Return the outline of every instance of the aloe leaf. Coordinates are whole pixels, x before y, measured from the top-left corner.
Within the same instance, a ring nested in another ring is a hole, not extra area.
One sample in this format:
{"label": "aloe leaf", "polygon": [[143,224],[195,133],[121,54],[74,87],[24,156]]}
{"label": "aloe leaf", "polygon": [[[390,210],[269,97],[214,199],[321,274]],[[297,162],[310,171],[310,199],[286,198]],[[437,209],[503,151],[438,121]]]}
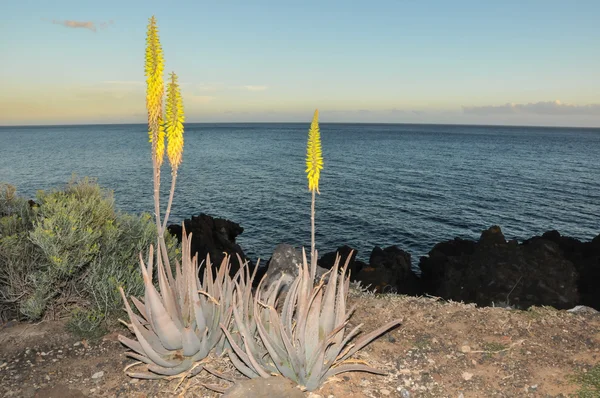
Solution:
{"label": "aloe leaf", "polygon": [[166,376],[150,373],[130,372],[126,372],[126,375],[133,378],[151,380],[155,380],[162,379]]}
{"label": "aloe leaf", "polygon": [[200,350],[201,346],[201,341],[192,328],[188,327],[184,327],[182,333],[183,352],[184,356],[192,356]]}
{"label": "aloe leaf", "polygon": [[131,299],[134,305],[146,322],[148,321],[148,317],[146,313],[145,305],[139,300],[135,297],[134,296],[130,296]]}
{"label": "aloe leaf", "polygon": [[339,260],[339,256],[338,256],[334,265],[330,272],[329,280],[325,289],[324,297],[320,319],[320,338],[322,331],[323,337],[328,336],[335,326],[335,304],[337,284],[337,276]]}
{"label": "aloe leaf", "polygon": [[356,371],[366,372],[375,374],[384,375],[388,373],[365,365],[357,364],[349,364],[347,365],[343,365],[337,366],[329,370],[323,377],[321,381],[322,382],[326,381],[330,377],[343,373],[347,372]]}
{"label": "aloe leaf", "polygon": [[133,340],[119,334],[118,339],[118,340],[127,347],[141,355],[146,355],[146,354],[140,343],[137,341]]}
{"label": "aloe leaf", "polygon": [[388,331],[390,329],[401,324],[400,318],[395,320],[391,321],[379,328],[363,336],[357,341],[352,349],[345,355],[340,359],[343,361],[348,358],[361,349],[367,345],[376,338]]}
{"label": "aloe leaf", "polygon": [[153,285],[148,273],[144,273],[143,275],[146,292],[146,309],[150,319],[148,319],[154,331],[155,331],[164,347],[170,350],[176,350],[182,348],[181,333],[167,312],[161,300],[160,296]]}
{"label": "aloe leaf", "polygon": [[148,370],[155,373],[167,376],[171,376],[176,375],[187,370],[191,368],[192,364],[191,359],[187,358],[177,366],[173,367],[165,367],[154,364],[148,364]]}
{"label": "aloe leaf", "polygon": [[138,324],[137,320],[130,315],[133,313],[131,307],[126,299],[122,288],[120,287],[119,289],[126,306],[126,310],[130,316],[135,334],[147,357],[151,359],[155,363],[161,366],[167,367],[171,367],[175,366],[181,362],[177,361],[168,360],[158,353],[146,339],[147,335],[144,331],[145,330],[142,326]]}
{"label": "aloe leaf", "polygon": [[325,340],[325,336],[323,336],[322,341],[319,337],[320,322],[319,318],[321,310],[321,304],[323,292],[321,286],[315,288],[315,293],[309,305],[309,311],[307,317],[305,331],[305,354],[304,352],[306,363],[310,359],[316,350],[320,342]]}
{"label": "aloe leaf", "polygon": [[[261,320],[257,317],[257,328],[263,343],[280,373],[291,380],[296,380],[296,375],[290,362],[285,360],[288,356],[286,351],[283,347],[283,342],[278,342],[269,335],[266,331]],[[271,324],[276,324],[280,322],[275,311],[275,318],[271,318]],[[255,313],[258,312],[258,300],[256,300],[255,307]]]}
{"label": "aloe leaf", "polygon": [[157,271],[160,290],[163,301],[166,309],[177,329],[180,330],[184,327],[180,320],[181,316],[180,312],[179,307],[176,302],[176,298],[172,288],[168,281],[163,264],[162,265],[162,261],[159,266]]}
{"label": "aloe leaf", "polygon": [[228,356],[232,362],[235,368],[247,377],[250,378],[254,378],[259,377],[259,374],[257,373],[249,367],[239,358],[237,354],[231,351],[230,351],[228,355]]}
{"label": "aloe leaf", "polygon": [[127,356],[137,360],[141,362],[146,364],[150,364],[153,363],[152,360],[143,355],[138,354],[134,352],[127,352],[126,355]]}

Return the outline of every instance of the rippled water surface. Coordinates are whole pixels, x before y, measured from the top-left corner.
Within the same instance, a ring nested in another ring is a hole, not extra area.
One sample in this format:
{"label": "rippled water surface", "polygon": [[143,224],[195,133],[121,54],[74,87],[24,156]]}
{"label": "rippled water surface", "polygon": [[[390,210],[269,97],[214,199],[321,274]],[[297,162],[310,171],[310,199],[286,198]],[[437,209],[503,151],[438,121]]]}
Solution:
{"label": "rippled water surface", "polygon": [[[317,247],[323,253],[346,243],[359,249],[359,257],[366,261],[374,245],[385,246],[395,244],[417,256],[427,253],[435,243],[455,237],[477,238],[481,230],[495,224],[500,225],[508,238],[524,239],[551,229],[582,239],[589,239],[600,233],[600,129],[362,124],[325,124],[320,125],[325,164],[320,183],[321,195],[317,197]],[[171,220],[175,221],[202,212],[236,221],[246,229],[238,241],[251,257],[268,258],[276,244],[284,242],[310,246],[310,194],[307,190],[304,163],[308,125],[299,124],[186,124],[184,160],[180,170]],[[100,125],[94,126],[27,127],[0,127],[0,181],[15,184],[22,195],[34,197],[36,190],[63,186],[73,175],[96,177],[100,184],[113,190],[118,208],[131,212],[152,211],[152,169],[145,125]],[[165,196],[170,182],[165,178],[162,185]],[[165,167],[162,172],[166,177],[170,170]]]}

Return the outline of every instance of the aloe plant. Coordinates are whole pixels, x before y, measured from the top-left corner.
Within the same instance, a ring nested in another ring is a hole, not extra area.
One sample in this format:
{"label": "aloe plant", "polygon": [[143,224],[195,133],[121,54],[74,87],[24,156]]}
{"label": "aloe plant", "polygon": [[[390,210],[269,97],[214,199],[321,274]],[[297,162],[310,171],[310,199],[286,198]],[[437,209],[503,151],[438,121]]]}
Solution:
{"label": "aloe plant", "polygon": [[126,354],[139,361],[127,367],[139,364],[146,364],[144,371],[126,372],[130,377],[154,379],[177,375],[187,371],[184,377],[196,374],[204,368],[202,362],[214,347],[223,348],[225,340],[220,324],[229,324],[234,285],[229,275],[229,257],[224,259],[216,275],[213,275],[212,267],[208,258],[205,263],[202,282],[198,277],[198,256],[191,257],[191,237],[186,236],[185,227],[182,236],[182,264],[176,263],[176,278],[168,276],[163,265],[159,261],[157,270],[160,292],[152,284],[153,266],[153,249],[151,245],[147,267],[140,253],[140,262],[145,288],[145,294],[143,303],[132,295],[131,299],[140,315],[134,313],[122,289],[120,289],[131,323],[126,325],[137,336],[137,341],[119,335],[119,340],[133,351]]}
{"label": "aloe plant", "polygon": [[[152,151],[156,224],[158,239],[156,254],[151,244],[146,265],[140,252],[140,265],[144,281],[145,293],[143,301],[130,297],[139,314],[133,311],[122,289],[120,291],[131,323],[124,322],[137,337],[137,341],[119,335],[119,340],[133,351],[127,354],[139,361],[126,367],[128,376],[148,379],[174,376],[184,373],[183,378],[197,373],[203,368],[202,362],[216,346],[218,351],[224,349],[225,339],[220,325],[229,323],[234,284],[229,274],[229,256],[225,257],[215,275],[208,255],[205,262],[202,281],[198,276],[198,258],[191,253],[191,235],[187,236],[184,226],[182,236],[181,263],[176,262],[174,277],[166,248],[164,233],[171,208],[178,169],[181,163],[184,143],[184,116],[183,103],[175,73],[171,73],[167,89],[166,113],[163,117],[164,83],[162,77],[164,61],[156,20],[153,16],[148,24],[145,70],[147,81],[148,128]],[[165,152],[165,135],[167,142],[166,152],[171,166],[171,188],[168,203],[163,223],[160,216],[160,172]],[[159,292],[153,284],[153,268],[156,258]],[[145,364],[145,369],[141,371],[127,371],[137,364]]]}
{"label": "aloe plant", "polygon": [[[380,335],[399,324],[401,320],[394,320],[354,341],[362,324],[347,332],[347,325],[354,309],[347,310],[347,299],[350,280],[347,270],[349,257],[338,275],[340,256],[329,273],[329,280],[326,284],[323,276],[318,284],[314,284],[315,273],[310,270],[304,249],[303,263],[284,300],[281,310],[277,310],[282,279],[263,293],[262,280],[252,297],[246,289],[238,289],[233,304],[233,313],[236,338],[223,323],[222,327],[231,347],[229,357],[236,368],[247,377],[269,377],[273,374],[280,374],[294,381],[309,391],[315,390],[331,376],[350,371],[361,371],[384,374],[379,370],[351,360],[352,356]],[[246,305],[252,299],[252,317]]]}

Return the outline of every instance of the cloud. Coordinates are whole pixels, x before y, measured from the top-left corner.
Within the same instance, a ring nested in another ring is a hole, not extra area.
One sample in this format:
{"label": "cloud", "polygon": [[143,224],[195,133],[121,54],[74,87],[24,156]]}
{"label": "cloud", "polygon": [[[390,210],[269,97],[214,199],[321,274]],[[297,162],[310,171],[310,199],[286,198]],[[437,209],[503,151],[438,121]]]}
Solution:
{"label": "cloud", "polygon": [[267,86],[257,85],[246,85],[242,87],[249,91],[257,92],[258,91],[263,91],[267,90],[268,87]]}
{"label": "cloud", "polygon": [[103,29],[107,28],[110,24],[111,25],[115,24],[113,20],[106,22],[102,22],[97,25],[91,21],[86,21],[64,20],[52,20],[51,22],[54,24],[61,25],[68,28],[79,29],[87,29],[96,32],[98,28]]}
{"label": "cloud", "polygon": [[523,104],[507,103],[503,105],[491,106],[463,106],[463,111],[465,114],[480,115],[506,115],[521,114],[544,115],[600,115],[600,104],[592,104],[582,105],[568,104],[558,100],[554,101],[540,102]]}

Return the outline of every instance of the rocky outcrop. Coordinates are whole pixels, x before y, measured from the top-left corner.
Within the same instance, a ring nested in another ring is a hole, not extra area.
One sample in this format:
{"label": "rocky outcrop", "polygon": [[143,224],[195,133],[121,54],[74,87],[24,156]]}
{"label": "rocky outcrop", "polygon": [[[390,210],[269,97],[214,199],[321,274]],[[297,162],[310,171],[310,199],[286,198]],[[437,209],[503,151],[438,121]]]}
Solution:
{"label": "rocky outcrop", "polygon": [[391,246],[384,249],[379,247],[375,247],[372,252],[368,264],[356,259],[357,250],[347,246],[343,246],[338,248],[336,252],[330,252],[323,255],[319,261],[319,265],[327,269],[333,268],[337,254],[341,256],[340,264],[343,265],[350,256],[348,269],[349,268],[352,281],[359,281],[361,285],[371,291],[379,293],[392,293],[416,295],[421,294],[421,288],[420,281],[411,268],[411,255],[395,246]]}
{"label": "rocky outcrop", "polygon": [[580,297],[580,304],[594,308],[600,309],[600,289],[597,288],[600,281],[600,235],[596,236],[592,241],[586,242],[582,242],[574,238],[562,236],[556,229],[545,233],[540,237],[534,237],[523,242],[524,245],[534,243],[540,240],[544,240],[552,242],[560,248],[562,255],[574,265],[579,275],[577,283],[578,290]]}
{"label": "rocky outcrop", "polygon": [[495,226],[483,232],[478,242],[457,239],[436,245],[426,257],[422,257],[420,263],[422,283],[425,293],[436,296],[457,301],[474,302],[481,306],[513,306],[519,308],[527,308],[533,305],[548,305],[560,309],[568,309],[579,303],[579,297],[577,285],[578,273],[574,264],[564,257],[558,244],[548,239],[534,239],[522,244],[515,241],[506,241],[499,227]]}
{"label": "rocky outcrop", "polygon": [[[282,289],[286,289],[298,275],[298,269],[303,263],[303,259],[302,252],[291,245],[283,243],[276,246],[273,253],[266,266],[266,279],[263,285],[268,286],[282,278]],[[329,270],[319,266],[317,267],[316,278],[317,280]],[[307,259],[310,267],[310,256],[307,252]]]}
{"label": "rocky outcrop", "polygon": [[[187,234],[192,234],[191,250],[192,254],[198,253],[198,263],[205,261],[207,254],[209,254],[212,265],[218,266],[224,258],[226,253],[231,256],[231,275],[235,274],[239,269],[239,263],[237,255],[241,257],[243,262],[248,260],[242,249],[236,242],[236,237],[240,235],[244,230],[239,224],[222,218],[214,218],[203,213],[198,216],[193,216],[189,219],[184,220],[185,229]],[[168,231],[173,235],[181,242],[182,236],[182,225],[171,224],[167,227]]]}
{"label": "rocky outcrop", "polygon": [[348,261],[348,257],[350,257],[348,264],[348,268],[352,279],[355,277],[366,264],[362,261],[356,260],[356,258],[358,251],[350,246],[345,245],[340,247],[334,252],[329,252],[325,254],[319,259],[318,264],[322,267],[326,269],[330,269],[334,266],[338,253],[340,257],[340,268]]}
{"label": "rocky outcrop", "polygon": [[363,267],[356,275],[353,279],[360,281],[363,286],[371,285],[370,289],[378,293],[392,293],[414,295],[420,295],[422,290],[420,281],[411,268],[411,255],[396,246],[391,246],[384,249],[376,246],[371,253],[368,266]]}

